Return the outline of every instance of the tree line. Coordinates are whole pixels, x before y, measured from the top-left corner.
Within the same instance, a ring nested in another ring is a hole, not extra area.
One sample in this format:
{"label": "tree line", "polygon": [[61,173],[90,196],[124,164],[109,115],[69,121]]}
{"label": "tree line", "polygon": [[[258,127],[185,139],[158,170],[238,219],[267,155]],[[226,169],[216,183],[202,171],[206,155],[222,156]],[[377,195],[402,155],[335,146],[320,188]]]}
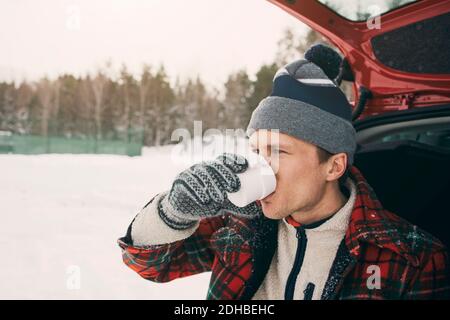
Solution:
{"label": "tree line", "polygon": [[116,77],[111,76],[111,64],[107,63],[93,74],[82,76],[63,74],[54,79],[43,78],[33,82],[25,80],[18,84],[11,82],[0,82],[0,130],[23,135],[56,136],[60,137],[105,139],[140,142],[148,146],[162,145],[170,143],[171,133],[178,128],[193,130],[193,120],[202,120],[203,131],[210,128],[225,129],[245,128],[253,110],[261,99],[270,94],[273,76],[279,67],[293,59],[301,58],[307,47],[313,43],[325,41],[315,32],[310,30],[302,38],[291,29],[287,29],[278,44],[278,51],[272,63],[262,65],[254,76],[249,75],[244,68],[229,75],[222,88],[209,89],[200,76],[182,82],[177,80],[172,84],[163,66],[153,67],[145,64],[138,77],[129,72],[124,64]]}

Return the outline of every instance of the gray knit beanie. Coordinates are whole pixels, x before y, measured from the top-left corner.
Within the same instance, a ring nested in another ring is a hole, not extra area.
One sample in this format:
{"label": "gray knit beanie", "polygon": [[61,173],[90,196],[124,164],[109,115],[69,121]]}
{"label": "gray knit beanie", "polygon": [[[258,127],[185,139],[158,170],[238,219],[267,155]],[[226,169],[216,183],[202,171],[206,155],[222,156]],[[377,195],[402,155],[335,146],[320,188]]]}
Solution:
{"label": "gray knit beanie", "polygon": [[336,68],[336,60],[341,58],[332,48],[321,45],[315,45],[305,55],[305,59],[298,60],[288,64],[277,71],[274,77],[272,93],[260,102],[253,112],[246,132],[249,137],[258,129],[278,129],[280,133],[284,133],[315,145],[333,154],[344,152],[348,157],[348,166],[352,164],[356,146],[355,131],[351,121],[351,106],[343,92],[330,78],[334,79],[337,75]]}

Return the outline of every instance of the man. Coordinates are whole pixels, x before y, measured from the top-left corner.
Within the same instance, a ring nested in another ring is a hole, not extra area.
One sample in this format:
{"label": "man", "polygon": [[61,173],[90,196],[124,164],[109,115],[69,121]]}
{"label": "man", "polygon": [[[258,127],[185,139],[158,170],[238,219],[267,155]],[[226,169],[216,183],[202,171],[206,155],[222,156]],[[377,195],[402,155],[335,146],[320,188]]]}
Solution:
{"label": "man", "polygon": [[276,172],[277,188],[267,197],[242,208],[235,207],[227,198],[227,192],[235,192],[241,187],[237,174],[246,170],[247,162],[240,155],[224,154],[213,161],[199,163],[179,174],[170,189],[155,196],[135,218],[129,227],[126,236],[119,240],[124,262],[145,279],[157,282],[164,282],[206,271],[212,271],[207,299],[436,299],[449,297],[448,270],[448,258],[444,246],[435,238],[383,208],[373,191],[357,168],[352,165],[356,146],[354,129],[351,123],[351,108],[344,94],[325,73],[326,64],[322,64],[322,69],[312,61],[311,54],[305,59],[296,61],[279,70],[274,78],[272,94],[261,101],[253,113],[247,131],[253,149],[264,156]]}

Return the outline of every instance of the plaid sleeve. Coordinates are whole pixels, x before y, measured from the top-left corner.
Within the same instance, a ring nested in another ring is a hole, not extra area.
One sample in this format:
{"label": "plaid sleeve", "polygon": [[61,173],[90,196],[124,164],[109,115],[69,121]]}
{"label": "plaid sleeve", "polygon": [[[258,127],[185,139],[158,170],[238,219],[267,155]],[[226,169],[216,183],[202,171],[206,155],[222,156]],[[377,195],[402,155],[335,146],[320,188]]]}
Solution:
{"label": "plaid sleeve", "polygon": [[435,300],[450,299],[449,266],[448,254],[444,249],[433,253],[416,275],[412,282],[410,289],[407,293],[406,298],[416,300]]}
{"label": "plaid sleeve", "polygon": [[131,223],[128,229],[126,236],[119,239],[118,243],[122,251],[122,258],[125,264],[145,279],[156,282],[167,282],[179,278],[211,270],[211,266],[214,259],[214,254],[210,245],[210,239],[212,234],[223,226],[224,222],[223,217],[219,216],[202,220],[197,229],[192,235],[185,239],[166,244],[143,246],[142,247],[134,246],[131,237]]}

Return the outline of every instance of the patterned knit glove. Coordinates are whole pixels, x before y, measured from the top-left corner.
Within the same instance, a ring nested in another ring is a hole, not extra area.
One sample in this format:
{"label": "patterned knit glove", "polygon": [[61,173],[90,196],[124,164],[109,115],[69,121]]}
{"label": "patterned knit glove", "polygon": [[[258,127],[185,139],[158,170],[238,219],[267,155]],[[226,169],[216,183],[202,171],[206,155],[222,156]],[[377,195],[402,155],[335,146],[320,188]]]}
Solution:
{"label": "patterned knit glove", "polygon": [[224,153],[218,157],[213,161],[205,161],[194,165],[182,172],[176,177],[170,190],[161,200],[158,205],[159,215],[167,225],[174,229],[180,230],[185,229],[190,227],[203,218],[215,216],[229,212],[234,214],[251,218],[261,214],[262,212],[259,206],[254,202],[242,208],[233,205],[227,198],[227,192],[237,192],[240,188],[240,180],[236,174],[244,172],[248,166],[248,162],[244,157],[237,155],[228,153]]}

